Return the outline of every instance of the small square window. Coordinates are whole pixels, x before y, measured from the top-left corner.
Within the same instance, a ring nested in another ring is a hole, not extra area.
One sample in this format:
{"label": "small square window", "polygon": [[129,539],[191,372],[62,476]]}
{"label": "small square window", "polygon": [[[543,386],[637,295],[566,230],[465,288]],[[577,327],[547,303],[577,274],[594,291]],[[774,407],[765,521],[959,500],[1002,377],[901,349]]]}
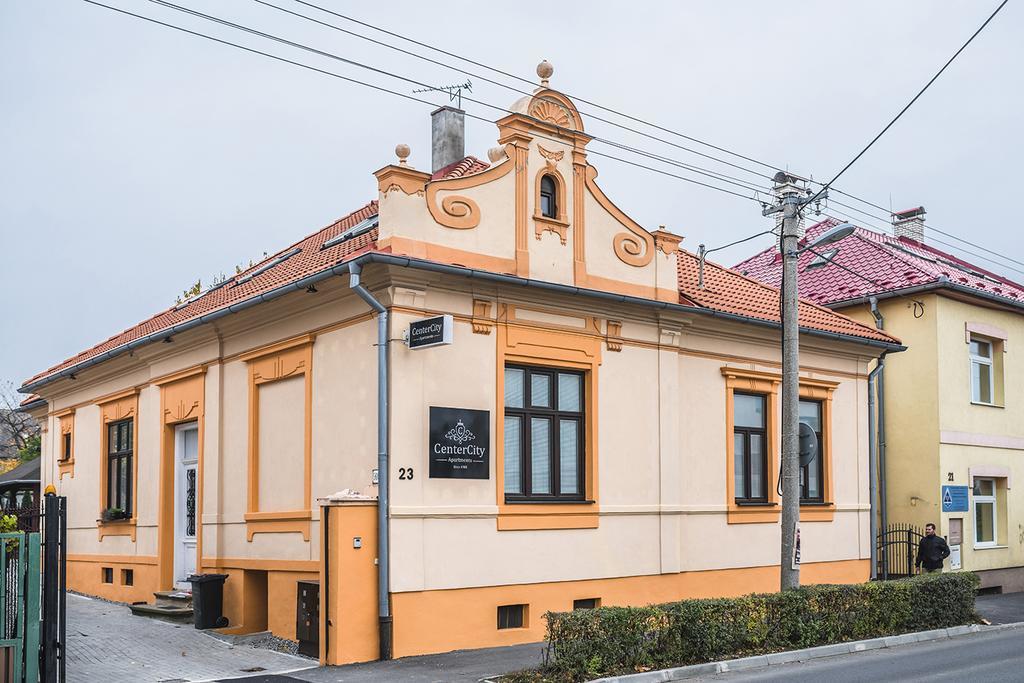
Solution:
{"label": "small square window", "polygon": [[510,605],[499,606],[497,610],[497,627],[499,630],[506,629],[524,628],[526,604],[516,604]]}
{"label": "small square window", "polygon": [[114,574],[113,568],[109,567],[102,567],[102,583],[107,584],[113,584],[114,578],[113,580]]}
{"label": "small square window", "polygon": [[122,585],[127,586],[133,586],[134,574],[134,569],[121,569],[121,581]]}
{"label": "small square window", "polygon": [[594,609],[600,607],[600,598],[588,598],[584,599],[578,599],[573,601],[573,611],[579,610]]}

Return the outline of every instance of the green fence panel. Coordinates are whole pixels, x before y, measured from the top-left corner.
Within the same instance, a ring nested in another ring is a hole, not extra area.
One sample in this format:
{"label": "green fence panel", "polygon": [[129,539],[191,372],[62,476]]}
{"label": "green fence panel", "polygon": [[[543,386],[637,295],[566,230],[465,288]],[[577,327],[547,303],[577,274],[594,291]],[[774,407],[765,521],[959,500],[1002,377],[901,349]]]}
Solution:
{"label": "green fence panel", "polygon": [[41,541],[39,533],[28,533],[27,553],[28,559],[26,584],[26,598],[24,602],[26,609],[24,639],[25,664],[24,679],[27,683],[36,683],[39,679],[39,649],[41,628],[40,621],[41,573]]}

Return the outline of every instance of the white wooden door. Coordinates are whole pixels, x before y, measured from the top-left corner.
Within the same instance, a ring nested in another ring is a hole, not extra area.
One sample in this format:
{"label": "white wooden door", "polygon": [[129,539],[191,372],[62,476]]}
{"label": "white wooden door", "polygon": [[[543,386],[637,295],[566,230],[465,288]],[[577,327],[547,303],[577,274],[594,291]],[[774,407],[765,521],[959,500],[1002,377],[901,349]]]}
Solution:
{"label": "white wooden door", "polygon": [[176,587],[190,590],[191,586],[186,579],[196,571],[196,535],[198,523],[197,510],[198,483],[197,478],[198,448],[198,423],[189,423],[177,427],[175,433],[175,531],[174,574]]}

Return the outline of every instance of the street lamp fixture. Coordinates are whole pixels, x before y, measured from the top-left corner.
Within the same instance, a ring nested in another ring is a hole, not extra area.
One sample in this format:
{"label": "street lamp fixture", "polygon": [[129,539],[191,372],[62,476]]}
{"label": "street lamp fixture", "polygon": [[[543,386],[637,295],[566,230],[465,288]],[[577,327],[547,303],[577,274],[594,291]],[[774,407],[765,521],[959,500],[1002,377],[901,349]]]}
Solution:
{"label": "street lamp fixture", "polygon": [[799,254],[808,250],[812,251],[817,248],[839,241],[853,234],[856,228],[853,224],[845,222],[826,231],[812,243],[796,250],[793,255]]}

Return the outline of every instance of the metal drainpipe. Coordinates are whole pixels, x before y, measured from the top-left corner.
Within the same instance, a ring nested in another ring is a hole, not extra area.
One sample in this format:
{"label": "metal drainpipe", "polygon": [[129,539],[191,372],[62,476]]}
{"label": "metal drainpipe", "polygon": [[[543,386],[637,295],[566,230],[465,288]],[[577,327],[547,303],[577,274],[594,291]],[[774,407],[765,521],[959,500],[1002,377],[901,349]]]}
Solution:
{"label": "metal drainpipe", "polygon": [[[884,376],[885,358],[888,352],[884,351],[880,356],[873,374],[877,373],[876,385],[877,391],[877,423],[876,427],[877,445],[878,493],[882,532],[887,528],[887,495],[885,457],[885,412],[884,389]],[[876,328],[884,331],[884,319],[878,308],[878,297],[870,297],[869,300],[871,313],[875,320]],[[877,543],[876,538],[872,543]],[[884,569],[887,575],[887,567]]]}
{"label": "metal drainpipe", "polygon": [[877,528],[878,524],[876,502],[878,488],[876,478],[876,432],[875,397],[876,379],[882,368],[881,357],[879,363],[868,375],[868,420],[869,442],[869,478],[870,512],[870,534],[871,580],[877,579],[877,541],[878,533]]}
{"label": "metal drainpipe", "polygon": [[389,424],[388,419],[388,364],[389,318],[387,309],[361,284],[361,265],[353,261],[349,264],[350,288],[378,314],[378,412],[378,604],[379,626],[379,655],[381,660],[392,659],[392,618],[389,599],[389,535],[388,514],[389,510],[388,465]]}

